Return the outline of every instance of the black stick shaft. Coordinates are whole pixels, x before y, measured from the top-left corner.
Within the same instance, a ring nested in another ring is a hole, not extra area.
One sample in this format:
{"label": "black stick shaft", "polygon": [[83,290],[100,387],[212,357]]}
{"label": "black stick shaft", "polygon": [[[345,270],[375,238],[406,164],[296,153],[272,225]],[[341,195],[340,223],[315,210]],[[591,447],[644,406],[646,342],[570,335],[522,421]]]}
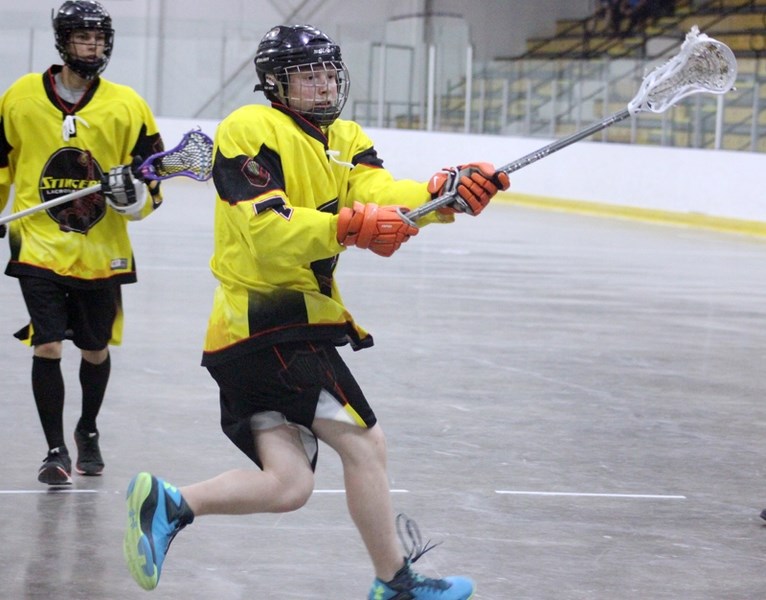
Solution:
{"label": "black stick shaft", "polygon": [[590,136],[608,127],[629,117],[632,113],[626,108],[621,111],[605,119],[586,128],[551,143],[519,159],[497,169],[497,172],[503,172],[510,174],[574,143]]}

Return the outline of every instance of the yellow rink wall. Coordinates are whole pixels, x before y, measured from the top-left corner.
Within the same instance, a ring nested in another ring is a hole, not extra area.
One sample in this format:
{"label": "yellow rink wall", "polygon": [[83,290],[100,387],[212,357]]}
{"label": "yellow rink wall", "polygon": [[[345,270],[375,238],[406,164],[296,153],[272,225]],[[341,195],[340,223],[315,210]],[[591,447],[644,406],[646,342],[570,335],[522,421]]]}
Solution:
{"label": "yellow rink wall", "polygon": [[527,195],[510,192],[505,192],[498,195],[494,201],[498,201],[544,210],[553,210],[613,218],[621,218],[674,226],[682,226],[714,230],[723,232],[766,237],[766,222],[712,216],[696,213],[685,213],[599,203],[569,200]]}

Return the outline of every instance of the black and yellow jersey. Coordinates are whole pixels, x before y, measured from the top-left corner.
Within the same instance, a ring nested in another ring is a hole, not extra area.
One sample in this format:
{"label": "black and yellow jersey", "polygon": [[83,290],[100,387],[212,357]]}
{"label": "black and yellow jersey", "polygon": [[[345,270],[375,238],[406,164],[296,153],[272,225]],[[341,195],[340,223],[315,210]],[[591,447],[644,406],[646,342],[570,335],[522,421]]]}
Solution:
{"label": "black and yellow jersey", "polygon": [[[372,337],[356,323],[343,304],[334,276],[339,253],[345,249],[336,241],[338,210],[356,202],[417,207],[431,199],[425,183],[408,180],[395,180],[379,158],[371,140],[357,123],[339,119],[322,130],[277,103],[272,106],[250,105],[238,109],[221,122],[216,132],[213,175],[216,191],[214,252],[210,269],[219,282],[214,297],[203,354],[203,365],[213,365],[266,345],[291,340],[323,339],[360,348],[372,345]],[[453,220],[434,212],[419,223]]]}
{"label": "black and yellow jersey", "polygon": [[[74,191],[100,183],[101,174],[114,166],[131,163],[133,156],[146,157],[163,150],[163,143],[153,116],[146,102],[131,88],[100,78],[94,80],[81,100],[75,105],[65,102],[55,92],[54,77],[62,68],[54,66],[44,73],[29,74],[20,78],[0,97],[0,212],[7,205],[12,187],[14,193],[12,212],[19,212]],[[62,281],[69,285],[85,288],[135,282],[135,266],[127,229],[127,218],[108,208],[101,193],[94,193],[68,203],[12,221],[9,225],[11,257],[5,274],[16,277],[30,275]],[[139,217],[145,216],[159,205],[161,199],[158,194],[149,201]]]}

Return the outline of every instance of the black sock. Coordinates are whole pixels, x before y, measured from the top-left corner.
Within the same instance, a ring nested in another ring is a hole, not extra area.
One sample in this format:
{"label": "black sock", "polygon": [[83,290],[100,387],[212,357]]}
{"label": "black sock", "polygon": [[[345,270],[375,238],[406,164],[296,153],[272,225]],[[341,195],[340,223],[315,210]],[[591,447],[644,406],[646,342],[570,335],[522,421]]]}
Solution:
{"label": "black sock", "polygon": [[81,359],[79,377],[82,389],[82,413],[76,428],[80,431],[90,433],[96,432],[96,420],[102,404],[110,374],[110,357],[108,354],[106,360],[99,364],[94,364]]}
{"label": "black sock", "polygon": [[65,390],[60,364],[62,359],[55,359],[33,356],[32,371],[32,389],[41,423],[49,448],[65,447],[63,428],[63,414]]}

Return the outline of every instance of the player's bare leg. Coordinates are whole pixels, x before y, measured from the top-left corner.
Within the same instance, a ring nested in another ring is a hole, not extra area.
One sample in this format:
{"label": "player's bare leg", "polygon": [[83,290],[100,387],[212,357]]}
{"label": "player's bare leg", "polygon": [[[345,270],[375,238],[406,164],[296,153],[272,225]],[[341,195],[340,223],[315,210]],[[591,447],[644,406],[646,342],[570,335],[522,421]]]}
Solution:
{"label": "player's bare leg", "polygon": [[198,516],[208,514],[245,514],[263,512],[282,512],[294,510],[304,505],[313,491],[313,473],[296,428],[283,425],[257,433],[256,444],[265,470],[249,469],[231,470],[211,479],[179,489],[148,473],[139,473],[130,483],[127,496],[128,521],[123,546],[126,563],[135,581],[144,589],[151,590],[157,586],[167,551],[176,534]]}
{"label": "player's bare leg", "polygon": [[474,584],[470,579],[459,577],[449,577],[442,579],[429,579],[411,570],[411,566],[428,548],[419,547],[419,540],[413,539],[406,558],[397,538],[388,480],[385,437],[379,424],[367,429],[345,423],[321,419],[317,419],[312,427],[319,437],[338,452],[343,464],[348,508],[372,560],[376,575],[368,596],[369,600],[389,600],[406,597],[415,600],[468,600],[473,596]]}
{"label": "player's bare leg", "polygon": [[312,494],[314,482],[313,473],[298,432],[294,427],[284,425],[258,432],[256,442],[258,453],[264,467],[263,471],[255,469],[240,469],[228,471],[208,480],[179,489],[196,516],[208,514],[245,514],[269,512],[275,513],[292,511],[302,507]]}
{"label": "player's bare leg", "polygon": [[377,576],[387,581],[403,566],[403,553],[396,536],[387,470],[387,458],[385,437],[379,424],[367,430],[351,424],[317,418],[313,427],[318,437],[337,452],[342,461],[348,509],[372,560]]}

